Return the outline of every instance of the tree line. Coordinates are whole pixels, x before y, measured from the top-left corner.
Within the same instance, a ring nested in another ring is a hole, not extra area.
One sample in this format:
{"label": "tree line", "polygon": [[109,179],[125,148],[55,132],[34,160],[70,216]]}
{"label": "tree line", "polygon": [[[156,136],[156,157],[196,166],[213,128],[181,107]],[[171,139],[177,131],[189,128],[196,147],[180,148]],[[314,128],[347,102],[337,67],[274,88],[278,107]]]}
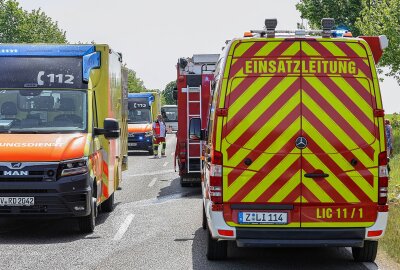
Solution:
{"label": "tree line", "polygon": [[295,6],[299,10],[302,18],[307,20],[311,28],[316,29],[320,28],[320,22],[322,18],[334,18],[337,26],[342,26],[347,27],[352,32],[353,36],[366,35],[386,35],[389,40],[389,46],[385,51],[379,63],[379,67],[386,67],[390,69],[386,75],[395,77],[400,85],[400,0],[302,0]]}

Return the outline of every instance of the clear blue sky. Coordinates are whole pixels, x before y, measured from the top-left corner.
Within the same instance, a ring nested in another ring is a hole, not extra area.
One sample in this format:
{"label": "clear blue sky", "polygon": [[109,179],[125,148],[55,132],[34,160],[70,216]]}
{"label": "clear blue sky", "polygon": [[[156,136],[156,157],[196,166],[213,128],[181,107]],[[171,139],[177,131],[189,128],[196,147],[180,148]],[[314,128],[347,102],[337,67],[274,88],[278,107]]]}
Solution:
{"label": "clear blue sky", "polygon": [[[130,68],[136,71],[138,75],[144,82],[146,87],[152,89],[164,89],[165,85],[176,78],[175,64],[179,57],[188,57],[198,53],[220,53],[225,40],[242,35],[246,31],[253,29],[261,29],[265,18],[278,18],[278,29],[296,29],[296,23],[300,21],[300,16],[294,6],[299,0],[251,0],[247,1],[239,0],[203,0],[199,1],[181,0],[155,0],[149,1],[113,0],[18,0],[24,9],[29,10],[41,8],[45,13],[59,23],[60,28],[66,31],[69,42],[87,42],[106,43],[111,45],[113,49],[123,53],[124,60]],[[392,78],[388,78],[381,85],[384,106],[387,113],[400,112],[400,87]]]}

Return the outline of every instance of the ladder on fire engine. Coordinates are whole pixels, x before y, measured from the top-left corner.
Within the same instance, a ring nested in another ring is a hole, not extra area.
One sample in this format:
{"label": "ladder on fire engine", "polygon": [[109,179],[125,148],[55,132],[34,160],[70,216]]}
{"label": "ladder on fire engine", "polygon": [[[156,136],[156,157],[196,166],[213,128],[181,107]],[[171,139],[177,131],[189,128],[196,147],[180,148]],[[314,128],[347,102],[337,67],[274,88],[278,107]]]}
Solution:
{"label": "ladder on fire engine", "polygon": [[[187,172],[190,173],[200,173],[201,165],[201,157],[199,156],[192,156],[190,155],[190,151],[191,145],[199,145],[199,155],[201,155],[202,151],[202,146],[200,141],[194,141],[190,139],[190,132],[189,127],[190,123],[190,119],[195,118],[200,118],[201,120],[202,114],[202,90],[201,85],[198,87],[191,87],[187,86],[187,91],[186,95],[187,99],[187,126],[188,130],[187,135]],[[198,159],[199,164],[198,168],[200,168],[197,170],[192,170],[191,167],[191,163],[190,158],[194,159]],[[199,108],[199,114],[190,114],[190,108],[192,104],[198,104]],[[198,99],[190,99],[190,93],[198,93]]]}

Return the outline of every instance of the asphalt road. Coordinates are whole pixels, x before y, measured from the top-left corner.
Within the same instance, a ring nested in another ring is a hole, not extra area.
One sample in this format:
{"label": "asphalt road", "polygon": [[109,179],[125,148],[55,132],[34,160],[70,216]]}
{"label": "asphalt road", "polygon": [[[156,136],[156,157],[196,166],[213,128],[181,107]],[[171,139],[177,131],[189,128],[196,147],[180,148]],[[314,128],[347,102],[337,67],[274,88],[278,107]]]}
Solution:
{"label": "asphalt road", "polygon": [[218,262],[211,262],[206,260],[206,234],[201,228],[201,192],[200,187],[180,188],[178,175],[173,168],[173,152],[175,148],[175,135],[169,135],[167,139],[167,158],[154,159],[145,153],[135,152],[129,156],[129,171],[125,172],[121,190],[116,192],[116,208],[111,214],[99,213],[95,232],[87,235],[80,234],[75,220],[0,220],[0,269],[157,269],[319,269],[344,269],[348,270],[365,269],[400,269],[400,266],[393,263],[383,254],[379,254],[376,263],[363,264],[353,262],[350,250],[343,248],[272,249],[239,249],[232,243],[228,249],[229,260]]}

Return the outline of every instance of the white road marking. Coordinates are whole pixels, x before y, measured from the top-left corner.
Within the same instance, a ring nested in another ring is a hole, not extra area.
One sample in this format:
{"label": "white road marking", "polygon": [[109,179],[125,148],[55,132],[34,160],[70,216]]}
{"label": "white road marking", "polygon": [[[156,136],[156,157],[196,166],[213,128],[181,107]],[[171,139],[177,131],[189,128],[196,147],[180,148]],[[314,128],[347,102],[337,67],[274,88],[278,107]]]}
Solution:
{"label": "white road marking", "polygon": [[172,151],[171,156],[174,156],[175,154],[175,152],[173,152]]}
{"label": "white road marking", "polygon": [[134,217],[134,214],[129,214],[125,220],[121,225],[118,231],[117,232],[114,236],[113,240],[116,241],[117,241],[121,240],[124,235],[128,229]]}
{"label": "white road marking", "polygon": [[165,162],[163,165],[163,167],[166,167],[169,163],[170,162]]}
{"label": "white road marking", "polygon": [[149,184],[148,187],[153,187],[155,184],[157,180],[157,176],[156,178],[155,176]]}
{"label": "white road marking", "polygon": [[147,176],[149,176],[163,174],[176,172],[172,169],[168,169],[170,170],[162,170],[154,172],[145,173],[141,174],[132,174],[128,176],[130,177]]}

